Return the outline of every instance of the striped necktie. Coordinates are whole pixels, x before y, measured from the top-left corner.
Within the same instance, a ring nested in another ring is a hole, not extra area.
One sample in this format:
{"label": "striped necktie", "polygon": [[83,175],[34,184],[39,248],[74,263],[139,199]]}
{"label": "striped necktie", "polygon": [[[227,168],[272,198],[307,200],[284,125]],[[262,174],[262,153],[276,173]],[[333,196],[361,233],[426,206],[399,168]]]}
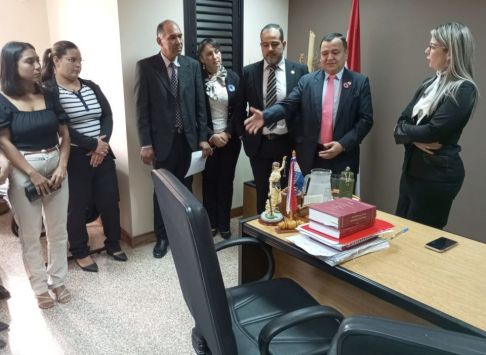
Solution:
{"label": "striped necktie", "polygon": [[183,128],[182,118],[181,113],[180,99],[178,78],[175,64],[172,62],[168,65],[170,66],[172,70],[171,81],[171,87],[175,100],[175,127],[179,128]]}
{"label": "striped necktie", "polygon": [[[268,108],[275,104],[277,101],[277,83],[276,79],[275,70],[277,69],[277,65],[269,65],[268,68],[269,72],[267,88],[266,101],[266,108]],[[274,123],[267,127],[271,131],[277,124],[278,123]]]}

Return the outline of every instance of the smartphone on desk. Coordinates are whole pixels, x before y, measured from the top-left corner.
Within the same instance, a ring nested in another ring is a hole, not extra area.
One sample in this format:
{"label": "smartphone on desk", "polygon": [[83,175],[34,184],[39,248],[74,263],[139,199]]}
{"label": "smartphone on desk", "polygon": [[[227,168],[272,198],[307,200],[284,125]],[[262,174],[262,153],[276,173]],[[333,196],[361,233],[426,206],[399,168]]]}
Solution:
{"label": "smartphone on desk", "polygon": [[444,237],[440,237],[440,238],[434,240],[426,244],[425,247],[427,248],[441,253],[446,251],[452,248],[458,244],[456,241]]}

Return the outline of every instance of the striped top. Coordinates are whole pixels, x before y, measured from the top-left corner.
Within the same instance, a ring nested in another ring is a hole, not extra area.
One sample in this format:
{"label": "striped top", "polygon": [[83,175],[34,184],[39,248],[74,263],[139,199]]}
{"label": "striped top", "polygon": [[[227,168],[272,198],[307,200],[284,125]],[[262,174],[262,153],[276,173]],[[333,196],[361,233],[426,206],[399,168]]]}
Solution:
{"label": "striped top", "polygon": [[82,84],[81,89],[77,92],[71,92],[59,86],[59,99],[63,108],[70,119],[69,126],[82,134],[92,138],[96,138],[100,136],[100,118],[102,114],[102,110],[94,92],[89,86]]}

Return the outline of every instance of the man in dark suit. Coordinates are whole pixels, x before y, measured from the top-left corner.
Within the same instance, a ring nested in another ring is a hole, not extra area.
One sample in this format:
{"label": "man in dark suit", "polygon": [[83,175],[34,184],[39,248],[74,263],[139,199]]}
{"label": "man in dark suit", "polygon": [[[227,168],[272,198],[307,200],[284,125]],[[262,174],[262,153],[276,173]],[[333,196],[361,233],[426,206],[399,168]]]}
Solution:
{"label": "man in dark suit", "polygon": [[[211,153],[211,148],[207,142],[207,124],[204,92],[199,63],[194,59],[181,55],[183,45],[182,34],[178,25],[172,21],[166,20],[157,26],[157,42],[161,48],[161,52],[137,62],[135,82],[135,96],[137,116],[137,123],[141,150],[140,157],[145,164],[152,165],[156,169],[164,168],[174,174],[192,192],[192,177],[184,178],[190,165],[192,152],[201,149],[205,158]],[[168,243],[166,232],[155,192],[154,193],[154,229],[157,236],[157,242],[154,249],[154,257],[159,258],[163,257],[167,251]]]}
{"label": "man in dark suit", "polygon": [[337,33],[330,33],[324,37],[321,43],[321,69],[302,78],[297,86],[287,98],[262,112],[256,109],[250,109],[255,114],[245,122],[247,131],[255,135],[261,127],[268,125],[283,118],[294,119],[296,111],[301,114],[294,137],[295,147],[298,161],[303,174],[308,174],[312,168],[320,168],[329,169],[336,173],[341,173],[348,165],[356,175],[359,171],[359,160],[360,150],[359,145],[372,128],[373,122],[373,114],[370,87],[368,78],[360,74],[344,68],[347,57],[347,45],[345,37]]}
{"label": "man in dark suit", "polygon": [[[297,84],[300,78],[308,73],[307,66],[292,62],[282,57],[286,46],[283,35],[283,29],[277,24],[268,24],[261,32],[261,47],[264,60],[244,67],[241,79],[235,114],[235,119],[237,134],[242,138],[245,152],[249,158],[255,180],[257,196],[257,212],[262,213],[265,208],[265,203],[268,197],[269,179],[272,169],[272,162],[281,162],[284,156],[291,157],[291,142],[292,126],[288,126],[284,116],[277,120],[275,124],[258,131],[256,135],[249,135],[244,128],[244,121],[248,116],[246,109],[247,105],[262,110],[285,98]],[[286,186],[286,176],[281,179],[282,186]]]}

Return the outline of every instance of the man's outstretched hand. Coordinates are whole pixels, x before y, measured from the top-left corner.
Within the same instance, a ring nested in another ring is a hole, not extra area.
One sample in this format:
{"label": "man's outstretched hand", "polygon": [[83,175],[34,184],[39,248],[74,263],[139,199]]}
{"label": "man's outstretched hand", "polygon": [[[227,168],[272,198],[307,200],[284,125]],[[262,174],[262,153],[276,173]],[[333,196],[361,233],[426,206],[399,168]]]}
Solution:
{"label": "man's outstretched hand", "polygon": [[254,114],[253,115],[244,121],[246,131],[247,131],[251,134],[255,135],[258,131],[258,130],[264,126],[264,120],[263,116],[262,111],[259,110],[252,107],[250,107],[250,112]]}

